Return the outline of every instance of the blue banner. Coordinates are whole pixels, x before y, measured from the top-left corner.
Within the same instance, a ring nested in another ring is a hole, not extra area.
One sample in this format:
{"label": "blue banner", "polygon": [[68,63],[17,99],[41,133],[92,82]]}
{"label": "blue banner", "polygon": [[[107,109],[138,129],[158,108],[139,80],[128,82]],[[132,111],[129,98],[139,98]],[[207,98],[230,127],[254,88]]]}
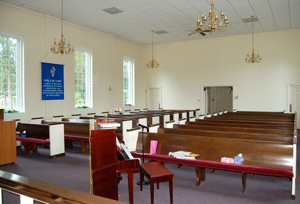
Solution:
{"label": "blue banner", "polygon": [[58,64],[46,63],[42,62],[41,64],[42,82],[42,100],[64,100],[64,65]]}

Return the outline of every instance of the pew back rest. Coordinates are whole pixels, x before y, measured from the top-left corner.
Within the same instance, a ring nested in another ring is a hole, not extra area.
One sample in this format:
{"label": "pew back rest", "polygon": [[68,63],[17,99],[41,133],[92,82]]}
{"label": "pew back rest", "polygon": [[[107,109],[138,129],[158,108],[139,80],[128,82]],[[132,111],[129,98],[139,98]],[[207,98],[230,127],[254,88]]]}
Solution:
{"label": "pew back rest", "polygon": [[[189,151],[200,155],[197,159],[216,161],[220,162],[222,157],[230,157],[232,158],[242,152],[244,159],[243,164],[268,167],[292,169],[293,165],[293,145],[276,142],[262,141],[255,140],[235,139],[216,138],[206,137],[198,137],[186,135],[163,134],[155,133],[144,133],[144,145],[145,153],[149,153],[151,140],[155,140],[158,141],[157,146],[157,154],[167,155],[171,152],[180,150],[185,151]],[[142,153],[142,135],[140,132],[139,134],[136,151]]]}
{"label": "pew back rest", "polygon": [[252,124],[248,123],[241,123],[235,122],[237,123],[232,122],[228,123],[223,121],[224,122],[217,122],[213,120],[209,120],[203,119],[205,120],[200,119],[196,119],[195,123],[203,124],[207,125],[211,125],[216,126],[214,125],[223,126],[240,127],[260,128],[271,129],[277,129],[292,130],[294,129],[294,125],[292,124],[287,125],[269,124],[262,124],[256,123]]}
{"label": "pew back rest", "polygon": [[62,121],[72,122],[77,123],[89,123],[89,119],[83,119],[69,118],[62,118]]}
{"label": "pew back rest", "polygon": [[265,133],[283,134],[286,135],[293,136],[293,130],[272,129],[261,128],[245,127],[224,126],[213,125],[209,125],[192,122],[186,122],[185,125],[179,125],[175,124],[173,127],[174,129],[176,128],[195,129],[217,130],[218,130],[234,132],[242,132],[240,131],[246,132]]}
{"label": "pew back rest", "polygon": [[214,130],[196,129],[183,129],[163,128],[159,128],[157,132],[157,133],[164,134],[190,135],[199,136],[213,137],[228,138],[245,139],[258,140],[275,141],[287,143],[292,144],[293,142],[293,136],[289,136],[281,134],[260,133],[237,132],[218,131]]}
{"label": "pew back rest", "polygon": [[19,122],[17,125],[16,131],[19,131],[20,133],[24,131],[26,131],[26,137],[28,137],[40,139],[49,139],[49,124],[39,124],[27,123]]}
{"label": "pew back rest", "polygon": [[64,124],[64,133],[65,135],[76,136],[89,137],[89,132],[90,124],[87,122],[77,122],[59,121],[54,121],[44,120],[43,119],[42,124]]}

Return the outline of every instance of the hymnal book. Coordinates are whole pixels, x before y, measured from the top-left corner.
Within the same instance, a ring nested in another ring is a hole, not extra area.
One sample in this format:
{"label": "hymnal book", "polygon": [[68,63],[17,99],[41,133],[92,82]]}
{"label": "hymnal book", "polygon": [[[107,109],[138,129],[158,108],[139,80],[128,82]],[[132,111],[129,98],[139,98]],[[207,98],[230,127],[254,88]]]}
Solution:
{"label": "hymnal book", "polygon": [[170,152],[169,155],[170,156],[172,156],[176,158],[183,159],[196,159],[194,158],[200,155],[198,154],[193,154],[192,152],[182,151],[178,151],[174,152]]}
{"label": "hymnal book", "polygon": [[118,129],[116,128],[120,127],[120,123],[115,122],[114,119],[102,120],[97,119],[98,124],[101,129]]}

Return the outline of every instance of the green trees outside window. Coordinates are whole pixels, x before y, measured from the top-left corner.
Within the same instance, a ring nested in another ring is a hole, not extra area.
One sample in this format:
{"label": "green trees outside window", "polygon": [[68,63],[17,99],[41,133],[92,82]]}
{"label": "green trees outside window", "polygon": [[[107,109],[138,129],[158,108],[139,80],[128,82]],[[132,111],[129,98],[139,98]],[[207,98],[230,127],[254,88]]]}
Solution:
{"label": "green trees outside window", "polygon": [[123,59],[123,102],[124,106],[133,106],[135,105],[134,98],[134,68],[133,59],[125,57]]}
{"label": "green trees outside window", "polygon": [[91,60],[90,51],[82,48],[75,48],[75,108],[78,109],[91,108],[92,104],[91,103]]}
{"label": "green trees outside window", "polygon": [[23,99],[22,94],[23,90],[21,85],[22,83],[22,60],[21,56],[22,48],[21,50],[22,42],[22,38],[23,37],[7,33],[0,32],[0,108],[4,109],[4,113],[14,113],[23,111],[23,102],[22,104]]}

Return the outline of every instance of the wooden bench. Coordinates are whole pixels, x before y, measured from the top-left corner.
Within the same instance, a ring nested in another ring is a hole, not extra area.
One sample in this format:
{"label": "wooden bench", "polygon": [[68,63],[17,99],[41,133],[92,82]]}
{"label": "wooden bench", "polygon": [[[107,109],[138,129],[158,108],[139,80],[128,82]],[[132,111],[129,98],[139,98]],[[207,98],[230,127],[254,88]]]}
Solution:
{"label": "wooden bench", "polygon": [[[246,173],[286,177],[292,178],[292,199],[295,199],[296,159],[296,140],[293,144],[256,140],[235,139],[204,137],[198,137],[187,135],[144,133],[144,148],[146,153],[150,153],[150,143],[152,139],[158,141],[156,154],[150,155],[145,153],[144,158],[147,159],[162,162],[173,163],[185,165],[195,166],[197,175],[196,186],[200,185],[201,181],[205,181],[205,168],[242,172],[242,192],[244,192],[246,188]],[[197,160],[179,159],[167,155],[170,153],[179,150],[192,152],[201,155],[195,159]],[[238,155],[239,153],[243,153],[244,161],[242,165],[224,163],[220,162],[222,157],[233,157]],[[139,134],[136,151],[131,153],[135,157],[141,157],[142,147],[142,135]]]}
{"label": "wooden bench", "polygon": [[24,148],[24,154],[28,154],[32,150],[35,154],[37,151],[37,144],[41,144],[50,145],[50,158],[54,158],[60,156],[64,156],[65,154],[64,141],[64,128],[62,124],[36,124],[19,122],[17,126],[16,131],[20,133],[24,131],[26,131],[26,137],[22,137],[17,134],[16,139],[16,140],[21,141],[23,142]]}
{"label": "wooden bench", "polygon": [[157,183],[157,189],[159,189],[159,183],[162,182],[169,182],[170,202],[172,204],[173,204],[173,180],[174,174],[172,173],[159,163],[157,162],[152,162],[148,163],[145,163],[141,164],[140,173],[140,189],[142,192],[143,186],[144,175],[150,182],[151,202],[151,204],[154,204],[154,184]]}
{"label": "wooden bench", "polygon": [[179,129],[163,128],[159,128],[157,132],[157,133],[164,134],[188,135],[200,136],[209,137],[228,138],[237,139],[258,140],[274,141],[287,143],[289,144],[293,144],[293,136],[289,136],[280,134],[260,133],[237,132],[218,131],[214,130],[198,129]]}
{"label": "wooden bench", "polygon": [[255,123],[251,123],[243,122],[245,123],[239,122],[225,122],[227,121],[220,122],[209,120],[196,119],[195,123],[207,125],[222,126],[240,127],[251,128],[257,128],[274,129],[293,130],[294,130],[294,124],[265,124],[257,122]]}
{"label": "wooden bench", "polygon": [[292,130],[271,129],[261,128],[242,127],[236,127],[230,126],[232,127],[227,126],[209,125],[202,124],[191,122],[186,122],[185,125],[181,125],[175,124],[173,126],[174,129],[180,128],[178,129],[195,129],[214,130],[222,131],[237,132],[244,132],[263,133],[267,133],[282,134],[292,136],[294,135],[294,131]]}
{"label": "wooden bench", "polygon": [[87,153],[88,151],[89,138],[90,130],[90,124],[88,120],[72,119],[68,121],[64,120],[64,117],[62,121],[56,121],[44,120],[43,119],[42,124],[63,124],[64,128],[64,130],[65,148],[67,148],[72,149],[73,147],[72,141],[76,140],[81,142],[82,154]]}

